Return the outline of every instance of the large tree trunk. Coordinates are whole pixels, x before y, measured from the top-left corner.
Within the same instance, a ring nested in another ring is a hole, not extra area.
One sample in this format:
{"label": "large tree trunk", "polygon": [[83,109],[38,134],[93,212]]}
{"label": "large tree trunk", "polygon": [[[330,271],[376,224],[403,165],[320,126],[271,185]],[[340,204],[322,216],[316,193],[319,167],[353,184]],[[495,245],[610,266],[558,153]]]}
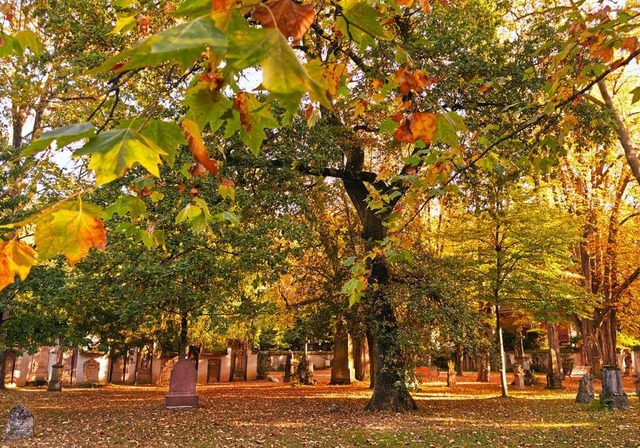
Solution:
{"label": "large tree trunk", "polygon": [[378,256],[372,263],[372,278],[378,279],[381,286],[371,294],[375,322],[373,327],[377,356],[375,382],[372,397],[365,409],[370,411],[389,410],[395,412],[403,412],[416,410],[417,406],[407,388],[405,378],[407,366],[407,361],[402,349],[399,344],[399,328],[393,307],[385,287],[388,283],[388,274],[386,261],[382,256]]}
{"label": "large tree trunk", "polygon": [[353,337],[354,368],[356,381],[367,381],[370,377],[370,357],[368,344],[366,335],[362,334]]}
{"label": "large tree trunk", "polygon": [[[365,408],[372,411],[385,410],[403,412],[418,409],[407,388],[405,375],[408,363],[402,349],[399,345],[399,328],[394,309],[388,294],[389,274],[385,255],[379,254],[369,264],[370,273],[368,279],[370,287],[368,298],[372,311],[371,322],[375,351],[375,377],[372,398]],[[367,251],[372,249],[378,241],[382,241],[386,235],[386,228],[383,224],[384,214],[375,214],[368,206],[369,191],[362,181],[343,179],[345,189],[357,212],[363,227],[363,237]],[[361,150],[355,149],[349,156],[348,166],[352,169],[358,170],[362,169],[363,154]]]}
{"label": "large tree trunk", "polygon": [[611,309],[604,318],[597,334],[598,344],[602,358],[602,364],[613,367],[618,367],[617,363],[616,346],[617,322],[616,309]]}

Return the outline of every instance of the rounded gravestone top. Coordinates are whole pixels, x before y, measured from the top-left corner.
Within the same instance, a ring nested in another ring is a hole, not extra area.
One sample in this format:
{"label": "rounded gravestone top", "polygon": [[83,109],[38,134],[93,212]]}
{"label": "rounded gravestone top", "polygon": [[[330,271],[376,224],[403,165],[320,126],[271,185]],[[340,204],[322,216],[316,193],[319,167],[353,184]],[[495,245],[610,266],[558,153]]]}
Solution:
{"label": "rounded gravestone top", "polygon": [[197,378],[197,370],[194,363],[186,359],[180,359],[175,364],[171,373],[169,392],[171,394],[195,394]]}

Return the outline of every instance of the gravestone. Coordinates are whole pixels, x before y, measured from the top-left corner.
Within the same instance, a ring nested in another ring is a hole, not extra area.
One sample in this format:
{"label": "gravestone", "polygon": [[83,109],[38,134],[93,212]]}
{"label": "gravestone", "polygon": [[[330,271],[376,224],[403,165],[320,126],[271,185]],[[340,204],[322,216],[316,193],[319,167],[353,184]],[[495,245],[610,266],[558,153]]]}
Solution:
{"label": "gravestone", "polygon": [[580,380],[578,391],[576,398],[576,403],[583,404],[589,404],[593,401],[594,397],[593,381],[593,377],[590,373],[586,373]]}
{"label": "gravestone", "polygon": [[15,440],[33,437],[33,433],[34,421],[33,416],[29,409],[21,405],[16,405],[10,410],[6,431],[5,440]]}
{"label": "gravestone", "polygon": [[623,389],[622,378],[622,373],[620,369],[609,366],[604,366],[601,370],[602,392],[600,396],[600,401],[602,405],[606,406],[610,409],[621,410],[629,410],[629,405],[628,398]]}
{"label": "gravestone", "polygon": [[349,385],[355,378],[355,371],[351,370],[350,359],[350,353],[352,347],[346,325],[343,319],[338,319],[334,337],[334,357],[331,372],[331,376],[330,385]]}
{"label": "gravestone", "polygon": [[514,382],[513,384],[515,388],[524,388],[525,386],[525,374],[522,365],[518,364],[514,364]]}
{"label": "gravestone", "polygon": [[90,359],[83,364],[83,374],[84,382],[89,383],[95,383],[99,381],[99,372],[100,364],[94,359]]}
{"label": "gravestone", "polygon": [[62,382],[63,364],[53,364],[52,367],[51,377],[49,381],[48,387],[48,391],[62,391]]}
{"label": "gravestone", "polygon": [[537,383],[537,381],[534,374],[533,375],[533,371],[529,369],[530,370],[525,370],[524,377],[524,382],[525,386],[531,386]]}
{"label": "gravestone", "polygon": [[186,359],[179,359],[174,366],[170,378],[169,391],[165,398],[164,404],[166,408],[189,408],[198,406],[198,396],[196,393],[197,371],[194,363]]}
{"label": "gravestone", "polygon": [[636,389],[636,394],[640,399],[640,374],[639,372],[635,383]]}

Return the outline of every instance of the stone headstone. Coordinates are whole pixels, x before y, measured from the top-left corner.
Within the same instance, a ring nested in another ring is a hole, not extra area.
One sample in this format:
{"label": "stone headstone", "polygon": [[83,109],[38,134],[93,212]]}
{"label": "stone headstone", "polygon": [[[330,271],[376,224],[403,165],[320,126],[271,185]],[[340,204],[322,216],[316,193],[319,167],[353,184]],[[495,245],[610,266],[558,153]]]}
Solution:
{"label": "stone headstone", "polygon": [[513,384],[515,388],[524,388],[525,386],[525,374],[522,365],[518,364],[514,364],[514,382]]}
{"label": "stone headstone", "polygon": [[280,383],[280,380],[277,378],[272,376],[268,376],[267,379],[268,382],[276,383]]}
{"label": "stone headstone", "polygon": [[52,367],[52,371],[48,386],[48,391],[62,391],[62,382],[63,364],[53,364]]}
{"label": "stone headstone", "polygon": [[623,389],[622,378],[622,373],[620,369],[608,366],[604,366],[601,370],[602,390],[600,397],[600,401],[602,405],[606,406],[610,409],[621,410],[629,410],[629,405],[628,398]]}
{"label": "stone headstone", "polygon": [[196,393],[197,371],[194,363],[186,359],[179,359],[173,368],[170,378],[169,391],[165,398],[164,404],[166,408],[189,408],[198,406],[198,396]]}
{"label": "stone headstone", "polygon": [[585,404],[589,404],[593,401],[594,397],[593,381],[593,377],[589,372],[580,379],[578,391],[576,398],[576,403]]}
{"label": "stone headstone", "polygon": [[10,410],[6,431],[6,435],[5,440],[15,440],[33,437],[34,420],[32,414],[29,409],[21,405],[16,405]]}
{"label": "stone headstone", "polygon": [[532,371],[532,370],[528,369],[530,370],[525,370],[524,376],[524,380],[525,386],[531,386],[535,384],[536,384],[536,380],[535,376]]}
{"label": "stone headstone", "polygon": [[562,382],[563,378],[561,367],[561,363],[558,357],[558,353],[553,349],[549,349],[549,370],[547,376],[547,389],[564,389]]}

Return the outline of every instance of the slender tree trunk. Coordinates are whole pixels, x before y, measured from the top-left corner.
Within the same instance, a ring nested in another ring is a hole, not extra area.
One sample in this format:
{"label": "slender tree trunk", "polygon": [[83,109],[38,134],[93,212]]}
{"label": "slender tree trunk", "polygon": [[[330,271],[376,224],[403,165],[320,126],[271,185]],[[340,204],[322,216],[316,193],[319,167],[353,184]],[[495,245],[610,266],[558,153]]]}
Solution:
{"label": "slender tree trunk", "polygon": [[186,314],[181,314],[181,320],[180,335],[179,342],[178,359],[185,359],[186,355],[187,338],[188,330],[188,319]]}
{"label": "slender tree trunk", "polygon": [[500,315],[499,306],[495,304],[496,326],[497,339],[500,357],[500,375],[501,381],[502,397],[508,397],[508,386],[506,374],[505,352],[504,348],[503,335],[500,319]]}
{"label": "slender tree trunk", "polygon": [[4,350],[0,351],[0,389],[6,389],[5,381],[6,369],[6,362],[8,350]]}
{"label": "slender tree trunk", "polygon": [[549,348],[549,360],[548,373],[547,388],[554,389],[562,389],[563,387],[562,383],[563,375],[559,338],[556,324],[547,324],[547,336]]}
{"label": "slender tree trunk", "polygon": [[374,338],[372,332],[369,330],[367,330],[366,339],[367,337],[367,344],[369,352],[369,376],[370,384],[369,388],[372,389],[374,388],[376,371],[376,361],[377,353]]}

